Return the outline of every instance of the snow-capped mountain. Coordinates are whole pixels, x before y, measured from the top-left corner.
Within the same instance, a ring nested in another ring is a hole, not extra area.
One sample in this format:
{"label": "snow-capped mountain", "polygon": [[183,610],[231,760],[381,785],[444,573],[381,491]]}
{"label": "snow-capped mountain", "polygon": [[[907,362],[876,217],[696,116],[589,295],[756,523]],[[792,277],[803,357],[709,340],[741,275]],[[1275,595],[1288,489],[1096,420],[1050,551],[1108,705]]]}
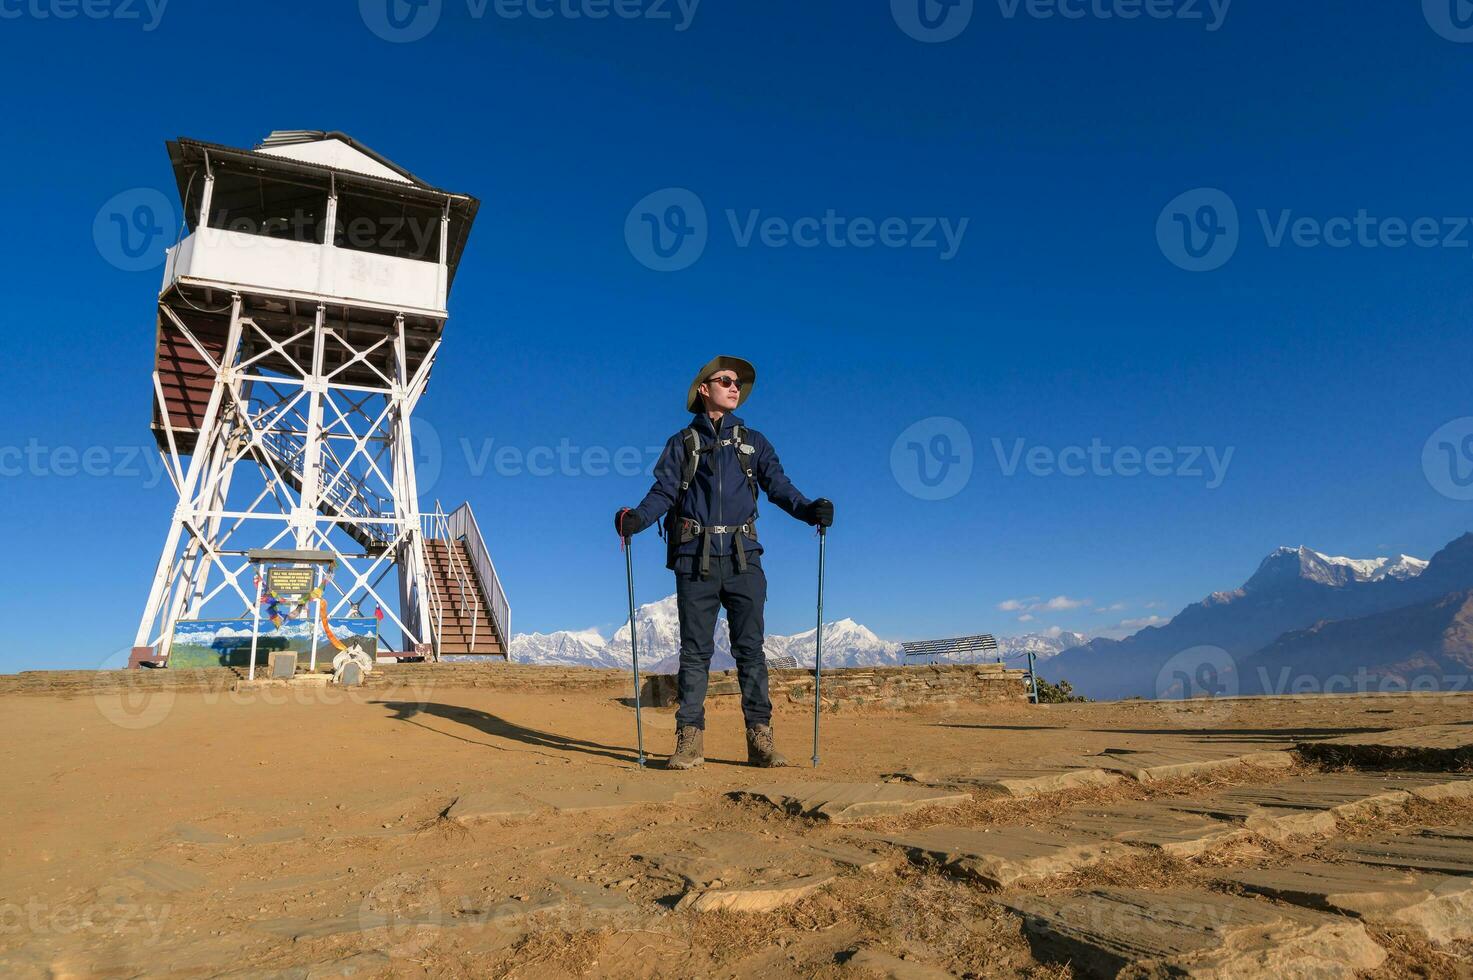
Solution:
{"label": "snow-capped mountain", "polygon": [[1378,581],[1388,578],[1400,580],[1407,580],[1417,577],[1427,568],[1429,561],[1402,554],[1393,557],[1358,560],[1345,558],[1320,556],[1330,563],[1348,563],[1353,566],[1359,579],[1363,581]]}
{"label": "snow-capped mountain", "polygon": [[1088,643],[1090,638],[1087,634],[1064,630],[1054,629],[1045,632],[1028,634],[1012,637],[998,637],[999,648],[1005,660],[1017,658],[1031,651],[1038,660],[1046,660],[1063,652]]}
{"label": "snow-capped mountain", "polygon": [[1270,588],[1289,581],[1301,580],[1334,587],[1343,586],[1353,582],[1374,582],[1390,579],[1403,581],[1418,577],[1426,568],[1429,562],[1406,555],[1360,559],[1330,556],[1302,546],[1297,548],[1281,546],[1265,558],[1257,571],[1244,585],[1244,589]]}
{"label": "snow-capped mountain", "polygon": [[581,631],[559,631],[549,634],[535,633],[515,635],[511,646],[512,661],[520,662],[588,666],[618,668],[629,664],[618,662],[608,649],[608,641],[596,630],[590,629]]}
{"label": "snow-capped mountain", "polygon": [[[632,669],[629,623],[625,624],[608,640],[595,629],[514,635],[511,646],[512,662]],[[853,667],[900,664],[904,658],[901,643],[882,639],[854,619],[846,618],[824,625],[824,666]],[[674,594],[656,602],[641,606],[636,610],[641,670],[656,673],[674,673],[678,666],[679,624]],[[998,637],[999,653],[1006,659],[1032,651],[1040,660],[1088,641],[1086,635],[1064,631],[1051,631],[1014,637]],[[800,666],[814,666],[816,628],[791,635],[768,634],[763,649],[769,659],[791,655]],[[721,670],[735,667],[724,615],[716,623],[712,669]],[[959,663],[979,658],[966,654],[948,658]]]}
{"label": "snow-capped mountain", "polygon": [[[514,635],[511,646],[512,662],[632,669],[629,623],[625,623],[608,639],[595,629]],[[636,612],[641,670],[656,673],[673,673],[678,666],[679,624],[674,594],[661,600],[638,607]],[[859,623],[846,619],[824,625],[824,657],[826,666],[853,666],[900,663],[900,644],[884,641]],[[789,636],[768,634],[763,649],[768,658],[794,656],[800,665],[813,666],[816,629]],[[718,620],[714,635],[713,669],[730,669],[735,665],[731,655],[728,629],[723,614]]]}

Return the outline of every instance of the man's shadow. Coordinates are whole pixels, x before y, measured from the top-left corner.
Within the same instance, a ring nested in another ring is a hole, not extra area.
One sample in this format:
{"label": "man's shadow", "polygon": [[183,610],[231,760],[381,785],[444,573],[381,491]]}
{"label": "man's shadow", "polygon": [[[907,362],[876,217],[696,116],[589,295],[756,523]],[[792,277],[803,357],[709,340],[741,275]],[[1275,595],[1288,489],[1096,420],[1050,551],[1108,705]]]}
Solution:
{"label": "man's shadow", "polygon": [[568,752],[576,752],[631,763],[637,762],[637,756],[625,747],[613,746],[520,726],[478,709],[432,702],[379,701],[373,702],[395,711],[394,719],[411,723],[432,732],[476,744],[487,744],[482,742],[436,728],[416,719],[418,715],[425,714],[468,725],[486,734],[519,742],[536,747]]}

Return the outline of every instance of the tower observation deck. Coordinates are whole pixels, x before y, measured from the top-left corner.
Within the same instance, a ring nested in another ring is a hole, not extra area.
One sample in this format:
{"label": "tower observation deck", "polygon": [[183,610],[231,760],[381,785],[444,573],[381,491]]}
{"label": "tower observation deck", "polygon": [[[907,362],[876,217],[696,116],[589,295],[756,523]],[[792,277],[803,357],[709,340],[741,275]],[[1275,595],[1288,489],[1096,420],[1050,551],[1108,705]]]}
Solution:
{"label": "tower observation deck", "polygon": [[178,499],[135,638],[135,659],[166,660],[178,621],[249,616],[258,599],[246,555],[253,547],[331,551],[338,563],[324,595],[328,615],[379,615],[381,649],[396,631],[400,655],[507,654],[511,609],[470,507],[421,513],[412,419],[442,344],[450,291],[480,203],[474,197],[438,189],[343,133],[279,130],[251,150],[180,138],[167,144],[186,220],[181,239],[168,253],[159,300],[152,386],[152,430]]}

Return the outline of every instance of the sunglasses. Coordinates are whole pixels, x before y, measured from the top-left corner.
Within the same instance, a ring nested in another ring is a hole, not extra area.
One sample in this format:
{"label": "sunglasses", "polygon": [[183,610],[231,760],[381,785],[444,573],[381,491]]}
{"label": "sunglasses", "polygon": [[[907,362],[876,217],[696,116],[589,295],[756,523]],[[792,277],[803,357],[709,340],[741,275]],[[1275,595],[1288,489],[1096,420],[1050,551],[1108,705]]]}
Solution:
{"label": "sunglasses", "polygon": [[722,376],[707,378],[707,383],[715,382],[726,388],[732,388],[741,389],[743,386],[743,382],[737,378]]}

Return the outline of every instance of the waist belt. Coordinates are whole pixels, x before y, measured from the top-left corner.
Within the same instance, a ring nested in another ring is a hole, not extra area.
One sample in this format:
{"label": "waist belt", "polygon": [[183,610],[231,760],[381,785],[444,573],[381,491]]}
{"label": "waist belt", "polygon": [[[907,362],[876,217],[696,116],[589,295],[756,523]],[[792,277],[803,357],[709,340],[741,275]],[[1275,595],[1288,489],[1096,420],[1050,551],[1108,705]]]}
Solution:
{"label": "waist belt", "polygon": [[743,540],[744,536],[756,540],[755,519],[741,525],[702,525],[693,519],[681,518],[679,524],[680,540],[683,544],[698,536],[703,537],[700,560],[700,573],[704,578],[709,572],[711,535],[733,533],[738,568],[742,573],[748,569]]}

